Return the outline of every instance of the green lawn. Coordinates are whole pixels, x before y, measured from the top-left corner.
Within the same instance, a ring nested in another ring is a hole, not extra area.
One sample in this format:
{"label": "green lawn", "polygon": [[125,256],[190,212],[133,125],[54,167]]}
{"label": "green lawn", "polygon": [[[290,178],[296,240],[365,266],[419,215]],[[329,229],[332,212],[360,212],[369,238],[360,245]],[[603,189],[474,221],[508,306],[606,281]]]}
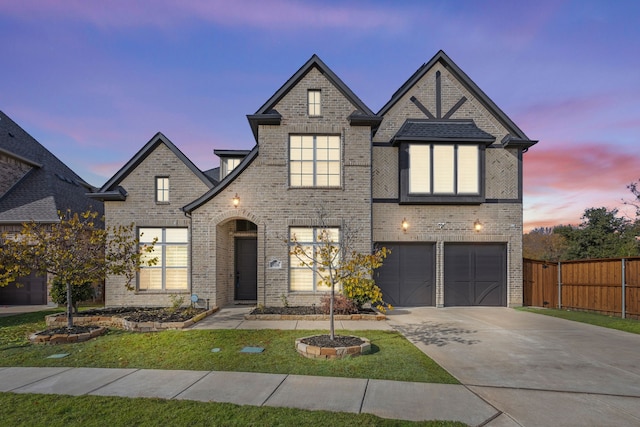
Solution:
{"label": "green lawn", "polygon": [[615,329],[636,334],[640,334],[640,321],[631,319],[626,319],[595,313],[576,311],[553,309],[547,309],[528,307],[521,307],[519,310],[540,314],[561,318],[608,328]]}
{"label": "green lawn", "polygon": [[[296,338],[326,331],[267,330],[181,330],[152,333],[136,333],[113,330],[102,336],[86,342],[51,346],[30,344],[27,339],[28,333],[45,328],[43,316],[49,312],[40,312],[0,318],[0,366],[51,366],[205,370],[257,372],[380,379],[421,382],[458,384],[457,380],[424,354],[397,332],[385,331],[347,331],[343,333],[368,337],[372,344],[372,354],[334,361],[306,359],[297,354],[293,345]],[[238,352],[245,346],[264,347],[264,352],[259,354],[245,354]],[[69,353],[68,357],[60,359],[46,359],[54,353]],[[220,348],[219,352],[212,352],[212,348]]]}
{"label": "green lawn", "polygon": [[80,426],[87,427],[108,425],[112,427],[125,426],[255,426],[427,426],[464,426],[463,422],[435,421],[417,423],[384,419],[368,414],[356,414],[321,411],[309,411],[287,408],[280,408],[241,406],[231,404],[153,399],[88,396],[73,397],[69,396],[26,394],[0,393],[0,407],[2,407],[2,424],[8,426],[34,426],[53,427]]}

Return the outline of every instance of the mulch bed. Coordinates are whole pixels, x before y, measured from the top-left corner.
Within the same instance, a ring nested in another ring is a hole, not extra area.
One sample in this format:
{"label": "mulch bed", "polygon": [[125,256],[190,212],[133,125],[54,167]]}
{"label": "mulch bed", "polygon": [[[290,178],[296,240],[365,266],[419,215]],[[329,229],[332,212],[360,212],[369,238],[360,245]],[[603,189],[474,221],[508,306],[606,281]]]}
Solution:
{"label": "mulch bed", "polygon": [[77,335],[85,333],[91,333],[93,330],[101,328],[98,326],[89,325],[85,326],[74,326],[70,328],[66,327],[55,328],[49,329],[35,333],[35,335],[41,335],[50,336],[57,335],[72,334]]}
{"label": "mulch bed", "polygon": [[318,335],[316,336],[308,337],[301,340],[300,341],[305,344],[314,346],[318,347],[333,348],[345,347],[358,346],[364,343],[362,339],[352,336],[346,336],[334,335],[335,340],[331,340],[329,335]]}
{"label": "mulch bed", "polygon": [[133,322],[184,322],[189,320],[197,315],[206,311],[204,308],[182,307],[175,310],[167,308],[131,307],[112,307],[114,308],[95,309],[84,311],[73,315],[80,317],[95,316],[116,317],[120,317]]}

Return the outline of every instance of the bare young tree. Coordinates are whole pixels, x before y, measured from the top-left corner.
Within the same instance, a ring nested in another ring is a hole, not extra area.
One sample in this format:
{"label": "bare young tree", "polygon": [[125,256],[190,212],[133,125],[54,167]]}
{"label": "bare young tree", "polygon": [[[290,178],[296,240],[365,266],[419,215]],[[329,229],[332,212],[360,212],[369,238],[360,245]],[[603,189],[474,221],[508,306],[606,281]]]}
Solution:
{"label": "bare young tree", "polygon": [[376,286],[373,278],[373,270],[380,267],[389,252],[386,248],[379,248],[370,253],[360,253],[354,249],[357,236],[357,231],[347,226],[339,228],[332,227],[326,224],[325,216],[320,212],[320,226],[316,228],[315,244],[311,245],[307,242],[301,242],[295,234],[289,236],[289,254],[297,259],[301,266],[310,269],[320,278],[319,283],[330,288],[330,339],[335,340],[334,313],[334,303],[336,287],[341,287],[346,296],[354,301],[360,309],[363,303],[368,302],[383,312],[392,307],[384,302],[380,288]]}

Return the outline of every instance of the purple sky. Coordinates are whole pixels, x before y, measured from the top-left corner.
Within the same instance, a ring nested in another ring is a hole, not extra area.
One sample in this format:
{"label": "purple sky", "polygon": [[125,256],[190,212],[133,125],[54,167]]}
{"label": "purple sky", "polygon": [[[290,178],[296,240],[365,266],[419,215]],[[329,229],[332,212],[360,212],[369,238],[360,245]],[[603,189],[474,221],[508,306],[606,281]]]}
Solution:
{"label": "purple sky", "polygon": [[314,52],[374,111],[378,111],[404,81],[442,48],[529,137],[541,141],[525,155],[525,228],[579,222],[584,209],[591,207],[622,207],[622,199],[632,196],[625,186],[640,177],[640,1],[607,0],[541,1],[357,1],[121,0],[97,1],[79,0],[0,0],[0,37],[3,55],[0,70],[0,108],[93,186],[101,186],[157,132],[161,131],[203,170],[218,165],[212,149],[249,149],[255,144],[245,115],[254,113]]}

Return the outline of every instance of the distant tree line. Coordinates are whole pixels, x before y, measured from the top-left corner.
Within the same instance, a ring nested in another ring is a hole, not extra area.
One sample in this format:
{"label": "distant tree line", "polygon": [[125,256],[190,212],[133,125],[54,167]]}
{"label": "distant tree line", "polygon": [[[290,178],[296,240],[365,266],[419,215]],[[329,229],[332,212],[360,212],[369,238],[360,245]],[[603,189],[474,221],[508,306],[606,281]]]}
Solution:
{"label": "distant tree line", "polygon": [[600,258],[614,258],[634,256],[640,256],[640,183],[634,182],[627,186],[634,198],[630,201],[624,201],[625,204],[636,208],[636,218],[628,218],[619,215],[618,209],[608,209],[604,207],[586,209],[581,218],[582,222],[578,226],[568,225],[559,225],[554,227],[536,228],[523,236],[523,257],[528,258],[549,261],[557,261]]}

